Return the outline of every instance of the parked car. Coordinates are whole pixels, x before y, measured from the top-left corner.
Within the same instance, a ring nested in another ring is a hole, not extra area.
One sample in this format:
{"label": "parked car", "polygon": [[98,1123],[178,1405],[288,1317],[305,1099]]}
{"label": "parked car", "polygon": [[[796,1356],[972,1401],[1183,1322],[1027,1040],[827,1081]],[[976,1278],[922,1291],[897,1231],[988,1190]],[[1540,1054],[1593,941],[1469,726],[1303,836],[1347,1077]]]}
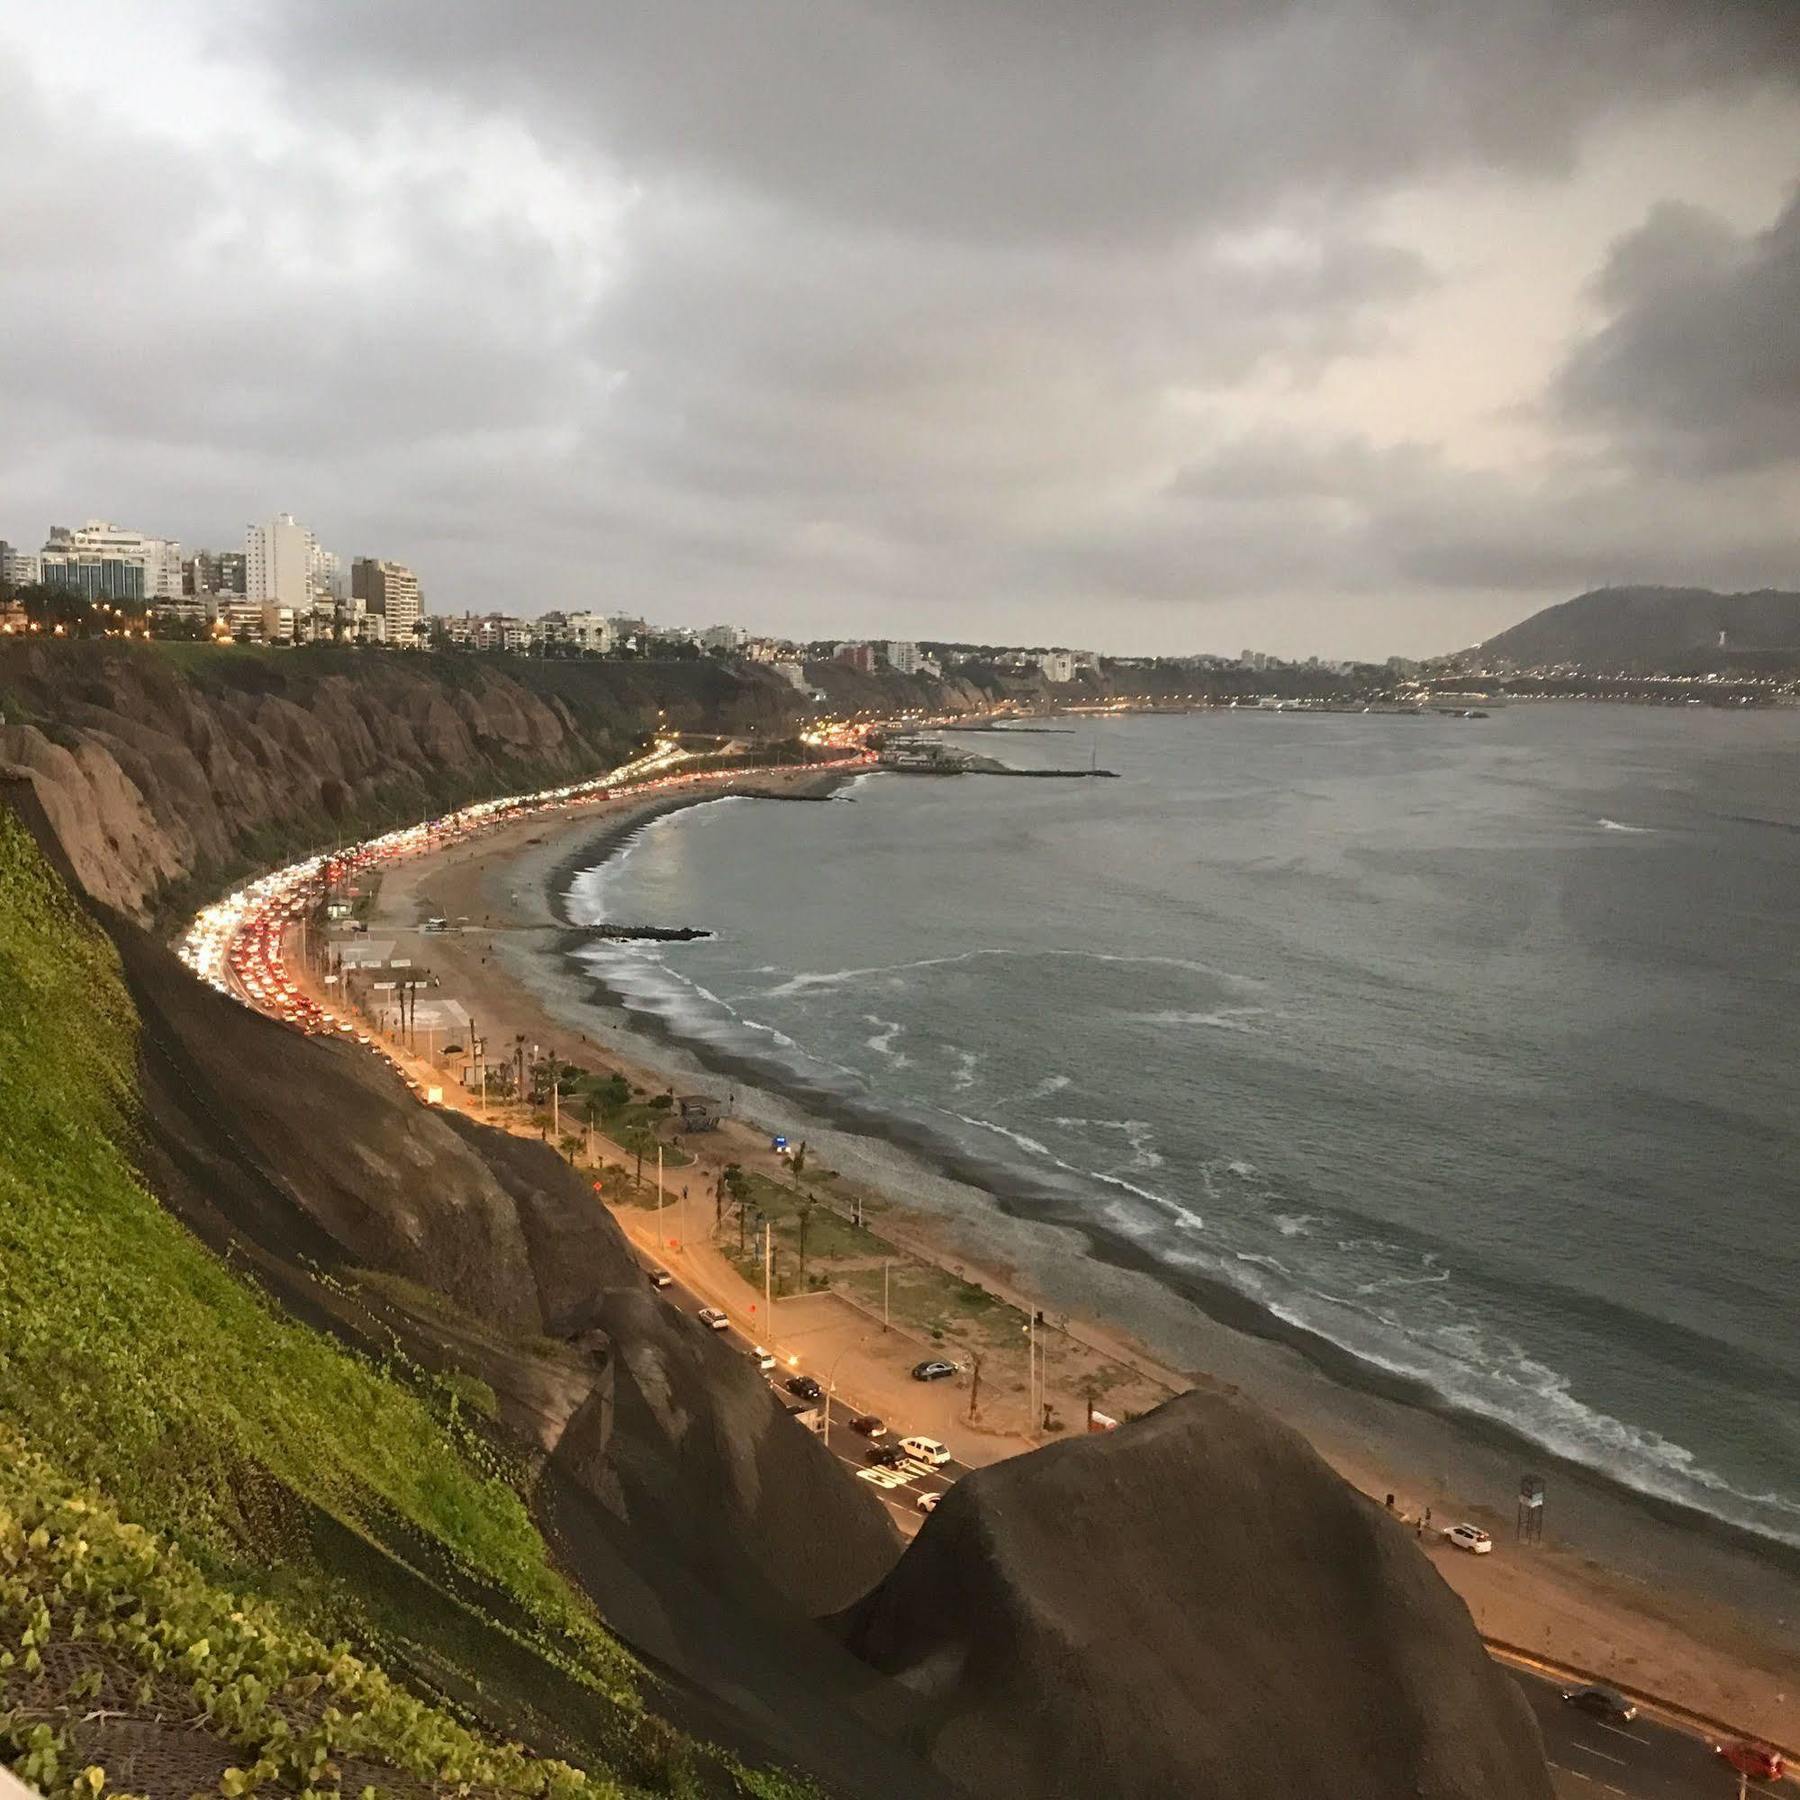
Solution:
{"label": "parked car", "polygon": [[1444,1539],[1453,1546],[1478,1555],[1492,1553],[1493,1541],[1488,1533],[1465,1521],[1448,1528],[1443,1533]]}
{"label": "parked car", "polygon": [[749,1354],[760,1370],[766,1373],[774,1370],[777,1365],[777,1358],[761,1346],[757,1345],[752,1347]]}
{"label": "parked car", "polygon": [[1591,1685],[1561,1692],[1563,1701],[1583,1712],[1609,1723],[1627,1723],[1636,1717],[1637,1707],[1613,1690],[1604,1687]]}
{"label": "parked car", "polygon": [[866,1454],[866,1461],[873,1466],[891,1468],[896,1467],[910,1460],[906,1451],[900,1444],[873,1445]]}
{"label": "parked car", "polygon": [[958,1372],[956,1363],[940,1359],[929,1359],[914,1366],[911,1372],[913,1379],[923,1382],[930,1382],[953,1377]]}
{"label": "parked car", "polygon": [[908,1457],[926,1464],[934,1468],[939,1467],[951,1460],[951,1453],[944,1445],[933,1439],[921,1436],[910,1436],[899,1441],[898,1448]]}
{"label": "parked car", "polygon": [[823,1398],[823,1388],[812,1376],[802,1374],[789,1377],[784,1384],[788,1392],[807,1401],[816,1402]]}
{"label": "parked car", "polygon": [[929,1514],[935,1510],[942,1496],[940,1491],[929,1491],[919,1495],[916,1503],[917,1509],[923,1514]]}
{"label": "parked car", "polygon": [[1781,1752],[1750,1742],[1714,1744],[1713,1749],[1732,1769],[1753,1779],[1762,1780],[1781,1780],[1786,1772],[1786,1762]]}
{"label": "parked car", "polygon": [[715,1307],[702,1307],[696,1315],[701,1322],[713,1330],[721,1331],[729,1328],[729,1318],[725,1312]]}
{"label": "parked car", "polygon": [[850,1430],[871,1439],[879,1439],[886,1434],[885,1422],[871,1413],[854,1417],[850,1422]]}
{"label": "parked car", "polygon": [[667,1288],[673,1280],[671,1273],[665,1269],[658,1268],[649,1271],[648,1278],[652,1286],[657,1289]]}

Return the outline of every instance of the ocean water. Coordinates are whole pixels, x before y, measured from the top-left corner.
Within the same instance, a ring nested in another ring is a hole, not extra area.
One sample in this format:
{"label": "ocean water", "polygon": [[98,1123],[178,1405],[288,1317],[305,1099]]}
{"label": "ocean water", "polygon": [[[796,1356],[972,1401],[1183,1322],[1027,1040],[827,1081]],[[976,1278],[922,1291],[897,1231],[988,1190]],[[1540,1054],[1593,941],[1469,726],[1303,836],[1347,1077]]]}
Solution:
{"label": "ocean water", "polygon": [[1172,1284],[1223,1283],[1277,1319],[1616,1479],[1800,1544],[1800,714],[1517,705],[1482,721],[1232,713],[1106,721],[1066,736],[1011,733],[971,741],[1021,767],[1101,763],[1121,779],[1065,782],[871,775],[831,805],[725,801],[663,818],[573,885],[574,918],[708,926],[712,940],[580,951],[619,1004],[716,1064],[996,1189],[1020,1209],[1083,1228],[1097,1255],[1129,1249]]}

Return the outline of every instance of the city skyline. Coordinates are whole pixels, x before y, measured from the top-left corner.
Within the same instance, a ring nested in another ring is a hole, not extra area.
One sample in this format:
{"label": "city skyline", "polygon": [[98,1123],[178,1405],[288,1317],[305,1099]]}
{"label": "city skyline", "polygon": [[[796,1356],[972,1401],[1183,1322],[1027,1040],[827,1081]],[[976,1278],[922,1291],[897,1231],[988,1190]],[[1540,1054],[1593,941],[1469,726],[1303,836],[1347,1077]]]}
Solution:
{"label": "city skyline", "polygon": [[637,611],[696,627],[727,617],[782,635],[1085,643],[1128,654],[1264,645],[1288,655],[1434,654],[1472,642],[1554,600],[1610,582],[1799,586],[1800,447],[1791,399],[1800,335],[1797,58],[1775,8],[1451,6],[1428,27],[1384,0],[1179,20],[1147,5],[1069,13],[777,9],[751,30],[731,8],[626,9],[600,24],[548,2],[508,20],[391,8],[332,27],[304,0],[233,9],[179,0],[152,20],[98,0],[54,10],[33,0],[0,31],[14,121],[0,209],[0,375],[14,423],[0,454],[10,527],[94,507],[191,544],[279,503],[429,575],[434,609]]}

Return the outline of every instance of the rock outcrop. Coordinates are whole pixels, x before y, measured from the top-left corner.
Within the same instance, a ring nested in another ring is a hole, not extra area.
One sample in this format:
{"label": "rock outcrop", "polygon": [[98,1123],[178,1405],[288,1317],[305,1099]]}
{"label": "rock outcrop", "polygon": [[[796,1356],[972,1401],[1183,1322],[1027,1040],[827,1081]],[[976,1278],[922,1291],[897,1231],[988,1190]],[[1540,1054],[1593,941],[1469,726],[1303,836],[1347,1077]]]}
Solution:
{"label": "rock outcrop", "polygon": [[1400,1526],[1344,1483],[1299,1436],[1242,1400],[1196,1391],[1113,1433],[1066,1442],[972,1473],[951,1490],[887,1580],[839,1620],[850,1647],[920,1703],[904,1738],[947,1776],[973,1790],[1033,1800],[1079,1794],[1207,1800],[1286,1800],[1294,1794],[1330,1794],[1337,1800],[1549,1800],[1551,1789],[1534,1721],[1512,1681],[1486,1656],[1465,1609]]}

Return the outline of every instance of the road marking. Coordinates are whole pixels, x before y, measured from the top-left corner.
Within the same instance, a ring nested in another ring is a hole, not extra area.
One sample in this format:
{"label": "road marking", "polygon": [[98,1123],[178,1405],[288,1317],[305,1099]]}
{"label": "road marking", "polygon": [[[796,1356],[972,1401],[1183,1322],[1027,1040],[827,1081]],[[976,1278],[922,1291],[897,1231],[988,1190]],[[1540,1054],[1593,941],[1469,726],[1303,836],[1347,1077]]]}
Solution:
{"label": "road marking", "polygon": [[1597,1777],[1572,1767],[1551,1762],[1551,1766],[1560,1772],[1600,1787],[1609,1793],[1625,1795],[1626,1791],[1609,1782],[1603,1781]]}
{"label": "road marking", "polygon": [[1601,1728],[1635,1743],[1641,1741],[1636,1738],[1634,1734],[1620,1727],[1609,1724],[1603,1721],[1595,1721]]}
{"label": "road marking", "polygon": [[1579,1742],[1573,1742],[1571,1747],[1602,1759],[1621,1767],[1629,1766],[1624,1759],[1617,1757],[1586,1744]]}

